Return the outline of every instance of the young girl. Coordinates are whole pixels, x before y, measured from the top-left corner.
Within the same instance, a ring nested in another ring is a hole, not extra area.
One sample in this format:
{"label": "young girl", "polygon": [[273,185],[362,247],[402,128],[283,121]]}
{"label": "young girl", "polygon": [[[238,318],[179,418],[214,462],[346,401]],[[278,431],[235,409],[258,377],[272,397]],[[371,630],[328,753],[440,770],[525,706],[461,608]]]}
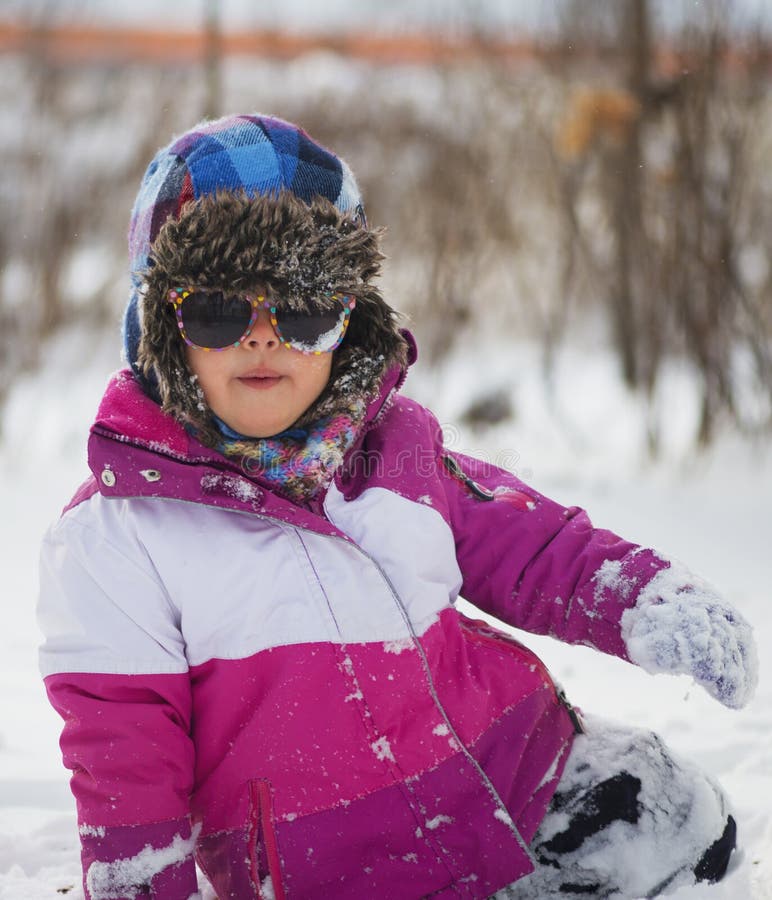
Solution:
{"label": "young girl", "polygon": [[722,703],[737,708],[749,699],[757,676],[751,631],[742,616],[681,567],[593,525],[581,509],[561,507],[501,470],[443,448],[439,425],[428,410],[398,394],[417,350],[374,284],[380,267],[379,232],[368,227],[355,180],[345,163],[290,123],[253,114],[199,125],[158,153],[144,177],[130,225],[132,289],[125,320],[126,368],[111,379],[91,431],[88,459],[92,474],[46,537],[42,553],[40,617],[45,636],[40,660],[50,700],[66,722],[60,743],[78,806],[85,892],[88,898],[196,898],[196,862],[220,898],[484,898],[506,888],[504,897],[653,896],[678,886],[722,878],[735,842],[735,826],[720,788],[688,763],[675,759],[655,735],[578,716],[537,657],[513,638],[456,611],[457,596],[515,627],[595,647],[657,672],[688,673]]}

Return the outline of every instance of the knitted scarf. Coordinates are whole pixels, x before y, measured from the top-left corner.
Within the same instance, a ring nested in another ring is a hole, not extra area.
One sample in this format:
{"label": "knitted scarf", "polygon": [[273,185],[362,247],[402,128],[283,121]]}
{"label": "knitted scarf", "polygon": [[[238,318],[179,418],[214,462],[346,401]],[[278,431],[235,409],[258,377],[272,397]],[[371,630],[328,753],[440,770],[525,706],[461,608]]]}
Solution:
{"label": "knitted scarf", "polygon": [[[331,380],[324,392],[290,428],[277,435],[264,438],[252,438],[237,433],[209,410],[210,427],[187,424],[188,430],[230,458],[238,460],[246,474],[259,477],[270,484],[272,489],[296,503],[307,503],[329,486],[346,453],[355,443],[362,431],[369,403],[379,395],[386,374],[394,363],[404,365],[404,353],[400,352],[390,359],[380,355],[374,358],[361,349],[343,346],[334,364]],[[202,392],[198,397],[202,408],[208,409]]]}
{"label": "knitted scarf", "polygon": [[226,456],[240,458],[242,467],[247,474],[260,476],[271,485],[273,489],[297,503],[307,502],[330,484],[347,451],[352,447],[361,429],[367,406],[365,399],[357,398],[336,413],[322,417],[306,427],[290,429],[276,436],[264,438],[249,438],[235,432],[219,419],[215,421],[223,437],[217,449]]}

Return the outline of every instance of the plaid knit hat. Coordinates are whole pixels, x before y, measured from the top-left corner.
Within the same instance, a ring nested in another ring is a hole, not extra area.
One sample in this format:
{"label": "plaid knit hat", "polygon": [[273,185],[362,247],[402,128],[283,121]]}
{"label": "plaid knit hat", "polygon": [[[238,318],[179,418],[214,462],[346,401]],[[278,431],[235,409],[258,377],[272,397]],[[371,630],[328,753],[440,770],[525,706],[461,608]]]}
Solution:
{"label": "plaid knit hat", "polygon": [[199,124],[158,152],[145,173],[132,213],[129,231],[129,249],[132,289],[124,320],[124,345],[126,357],[138,378],[143,378],[136,361],[141,333],[138,296],[149,261],[151,246],[167,219],[176,219],[187,202],[224,191],[243,192],[250,196],[272,196],[287,191],[309,204],[316,196],[327,199],[342,213],[352,214],[362,225],[366,224],[360,194],[352,172],[344,161],[316,142],[301,128],[277,118],[258,115],[237,115]]}

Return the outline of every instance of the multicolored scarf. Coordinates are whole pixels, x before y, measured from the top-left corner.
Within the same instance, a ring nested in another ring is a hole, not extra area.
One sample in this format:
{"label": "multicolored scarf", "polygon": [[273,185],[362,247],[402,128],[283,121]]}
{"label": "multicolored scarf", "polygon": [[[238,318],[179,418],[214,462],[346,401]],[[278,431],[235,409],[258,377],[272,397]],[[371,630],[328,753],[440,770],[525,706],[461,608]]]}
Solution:
{"label": "multicolored scarf", "polygon": [[321,418],[307,427],[290,429],[278,435],[266,438],[249,438],[235,432],[219,419],[215,420],[223,438],[218,448],[226,457],[240,457],[243,470],[250,475],[258,475],[271,484],[274,489],[294,502],[307,502],[330,484],[347,451],[352,447],[359,433],[365,417],[368,402],[362,397],[353,400],[338,412]]}

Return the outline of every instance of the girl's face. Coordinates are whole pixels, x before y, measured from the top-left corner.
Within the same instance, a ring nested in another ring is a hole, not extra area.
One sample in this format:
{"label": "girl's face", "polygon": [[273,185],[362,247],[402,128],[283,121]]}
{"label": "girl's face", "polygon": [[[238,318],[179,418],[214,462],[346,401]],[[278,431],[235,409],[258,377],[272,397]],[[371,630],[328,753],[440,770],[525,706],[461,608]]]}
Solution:
{"label": "girl's face", "polygon": [[312,405],[326,387],[331,373],[332,353],[307,354],[285,347],[278,338],[271,324],[268,311],[262,308],[249,335],[239,346],[220,352],[209,352],[186,345],[186,356],[189,368],[197,377],[209,407],[230,428],[246,437],[259,438],[273,436],[287,429]]}

